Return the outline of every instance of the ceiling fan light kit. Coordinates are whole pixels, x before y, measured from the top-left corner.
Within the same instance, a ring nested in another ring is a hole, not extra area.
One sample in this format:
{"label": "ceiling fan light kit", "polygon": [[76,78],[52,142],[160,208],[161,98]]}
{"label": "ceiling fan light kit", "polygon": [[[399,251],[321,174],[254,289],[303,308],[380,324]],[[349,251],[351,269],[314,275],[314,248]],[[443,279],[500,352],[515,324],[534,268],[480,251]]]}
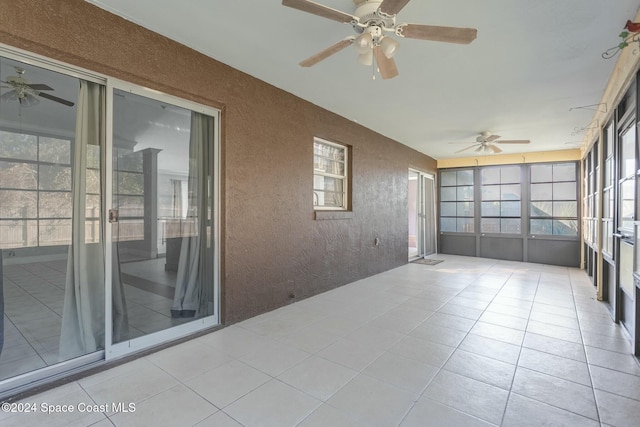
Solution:
{"label": "ceiling fan light kit", "polygon": [[409,0],[353,0],[356,8],[353,14],[346,13],[308,0],[282,0],[283,5],[332,20],[351,25],[358,36],[351,36],[316,54],[302,61],[300,65],[304,67],[312,66],[354,43],[358,56],[358,63],[365,65],[372,65],[375,58],[382,79],[391,79],[399,74],[393,58],[399,47],[399,42],[388,35],[394,35],[399,37],[462,44],[469,44],[476,38],[477,30],[472,28],[445,27],[417,24],[396,24],[396,14],[405,7]]}
{"label": "ceiling fan light kit", "polygon": [[15,67],[17,76],[8,76],[5,81],[0,81],[0,89],[11,89],[0,96],[0,101],[7,102],[18,101],[21,107],[29,107],[39,104],[41,98],[47,99],[67,106],[74,106],[73,102],[57,97],[42,91],[51,91],[55,90],[46,84],[36,83],[32,83],[24,77],[25,69],[19,67]]}

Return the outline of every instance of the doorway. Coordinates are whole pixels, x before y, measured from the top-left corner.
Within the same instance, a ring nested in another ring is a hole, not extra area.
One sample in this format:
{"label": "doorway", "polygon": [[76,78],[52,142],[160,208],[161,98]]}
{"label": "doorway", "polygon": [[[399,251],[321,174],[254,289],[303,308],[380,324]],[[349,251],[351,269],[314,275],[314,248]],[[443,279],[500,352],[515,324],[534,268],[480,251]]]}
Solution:
{"label": "doorway", "polygon": [[[0,124],[0,399],[73,371],[158,345],[219,324],[220,161],[219,148],[220,111],[103,76],[96,75],[26,53],[0,49],[0,80],[17,82],[15,89],[3,88]],[[36,92],[18,84],[25,75],[41,89]],[[46,96],[51,89],[57,96]]]}
{"label": "doorway", "polygon": [[435,207],[435,185],[433,175],[426,174],[422,172],[410,169],[408,175],[408,259],[411,260],[428,256],[437,252],[435,221],[436,216]]}

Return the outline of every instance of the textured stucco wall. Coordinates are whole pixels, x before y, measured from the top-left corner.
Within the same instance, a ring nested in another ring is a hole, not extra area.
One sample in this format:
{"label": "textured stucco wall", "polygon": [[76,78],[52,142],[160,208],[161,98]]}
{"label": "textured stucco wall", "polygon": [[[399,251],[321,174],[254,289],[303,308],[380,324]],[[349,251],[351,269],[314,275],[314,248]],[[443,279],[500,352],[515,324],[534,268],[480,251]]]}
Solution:
{"label": "textured stucco wall", "polygon": [[[229,324],[341,285],[407,263],[407,169],[411,167],[435,173],[436,162],[428,157],[332,113],[80,0],[0,0],[0,42],[124,80],[222,109],[223,127],[223,278],[223,319]],[[352,215],[349,219],[315,220],[312,205],[313,135],[352,146]],[[381,238],[381,245],[373,246],[375,236]]]}

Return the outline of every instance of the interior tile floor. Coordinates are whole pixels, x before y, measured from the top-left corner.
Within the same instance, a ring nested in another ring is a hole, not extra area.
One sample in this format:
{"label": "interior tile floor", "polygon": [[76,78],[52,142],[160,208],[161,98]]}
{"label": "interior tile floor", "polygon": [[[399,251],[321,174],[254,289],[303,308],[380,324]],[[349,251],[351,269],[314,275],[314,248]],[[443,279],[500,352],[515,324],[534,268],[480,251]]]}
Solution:
{"label": "interior tile floor", "polygon": [[[60,362],[59,347],[64,301],[67,267],[67,261],[66,257],[58,260],[42,262],[5,265],[3,270],[2,285],[5,300],[4,321],[4,345],[0,355],[0,380],[22,374]],[[121,267],[127,304],[128,324],[128,333],[123,339],[130,339],[177,325],[188,320],[172,318],[170,313],[176,274],[164,270],[164,258],[123,263]]]}
{"label": "interior tile floor", "polygon": [[[595,300],[595,290],[583,270],[551,266],[442,255],[433,256],[446,261],[437,265],[409,264],[319,295],[23,400],[28,403],[56,405],[109,405],[95,412],[0,414],[1,426],[126,426],[378,426],[539,426],[544,425],[593,426],[637,426],[640,419],[640,367],[620,326],[613,324],[604,305]],[[110,405],[135,403],[135,412],[115,411]]]}

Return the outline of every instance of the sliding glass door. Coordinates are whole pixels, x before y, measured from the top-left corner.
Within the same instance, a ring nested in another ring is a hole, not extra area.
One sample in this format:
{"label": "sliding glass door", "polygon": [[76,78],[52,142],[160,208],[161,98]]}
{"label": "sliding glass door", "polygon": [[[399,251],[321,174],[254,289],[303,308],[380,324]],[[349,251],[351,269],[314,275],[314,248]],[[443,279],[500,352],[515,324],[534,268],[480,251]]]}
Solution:
{"label": "sliding glass door", "polygon": [[25,53],[18,53],[0,48],[0,192],[0,398],[87,364],[115,358],[219,324],[219,111],[210,108],[128,84],[92,74]]}
{"label": "sliding glass door", "polygon": [[408,179],[408,254],[409,260],[429,255],[436,252],[435,216],[434,183],[433,176],[428,175],[414,170],[409,170]]}
{"label": "sliding glass door", "polygon": [[165,96],[150,97],[148,93],[130,88],[113,88],[113,130],[110,225],[111,231],[111,286],[113,355],[190,333],[195,329],[218,323],[217,280],[217,167],[217,115],[215,111],[192,109],[187,103]]}
{"label": "sliding glass door", "polygon": [[51,64],[46,68],[33,65],[35,61],[24,62],[6,52],[7,56],[0,56],[0,79],[3,83],[0,94],[0,378],[0,395],[35,381],[102,358],[105,345],[104,211],[102,177],[104,171],[102,154],[105,148],[105,85],[99,78],[71,76]]}

